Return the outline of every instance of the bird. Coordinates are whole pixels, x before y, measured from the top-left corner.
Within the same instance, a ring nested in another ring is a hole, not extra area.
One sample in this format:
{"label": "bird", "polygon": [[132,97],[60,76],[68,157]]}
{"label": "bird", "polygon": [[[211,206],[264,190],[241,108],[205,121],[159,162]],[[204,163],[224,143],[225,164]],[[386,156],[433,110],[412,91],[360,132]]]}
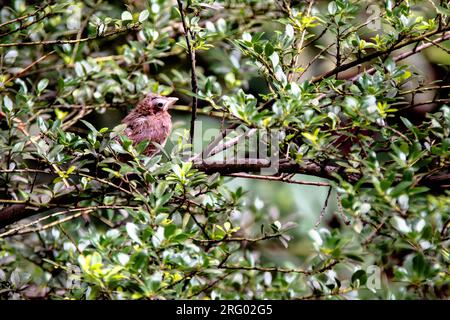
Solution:
{"label": "bird", "polygon": [[139,101],[135,108],[131,110],[127,116],[121,122],[126,125],[124,132],[127,137],[131,139],[134,146],[144,140],[149,140],[150,142],[143,153],[147,156],[153,156],[161,151],[152,142],[164,146],[170,134],[172,126],[171,116],[168,111],[169,107],[175,104],[178,98],[174,97],[168,97],[153,93],[148,93],[143,99]]}

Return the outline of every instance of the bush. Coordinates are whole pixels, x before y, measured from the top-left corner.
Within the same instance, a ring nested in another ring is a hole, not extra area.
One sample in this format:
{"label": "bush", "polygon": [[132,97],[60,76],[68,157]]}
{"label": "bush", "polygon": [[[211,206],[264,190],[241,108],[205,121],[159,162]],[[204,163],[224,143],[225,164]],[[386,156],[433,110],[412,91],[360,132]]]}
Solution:
{"label": "bush", "polygon": [[[447,105],[449,6],[429,1],[375,1],[371,4],[353,0],[319,1],[193,1],[136,0],[125,6],[120,2],[47,0],[38,6],[18,0],[6,4],[0,11],[0,131],[0,297],[4,299],[50,298],[55,299],[251,299],[342,299],[446,299],[449,293],[450,157],[450,109]],[[135,145],[125,134],[119,119],[148,92],[180,97],[180,103],[171,111],[176,120],[170,143],[155,157],[142,154],[149,141]],[[280,206],[291,198],[317,196],[315,224],[297,227],[298,215],[274,216],[258,197],[254,202],[245,187],[235,187],[237,177],[260,180],[267,184],[310,185],[306,195],[284,189],[281,201],[271,203]],[[219,128],[211,141],[201,135],[201,125]],[[337,206],[335,214],[326,207]]]}

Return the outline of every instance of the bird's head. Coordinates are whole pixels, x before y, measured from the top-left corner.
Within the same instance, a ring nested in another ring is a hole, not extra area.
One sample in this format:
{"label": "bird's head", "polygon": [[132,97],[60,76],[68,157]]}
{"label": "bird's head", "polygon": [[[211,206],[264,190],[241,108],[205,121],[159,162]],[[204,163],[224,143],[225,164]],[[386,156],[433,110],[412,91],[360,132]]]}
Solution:
{"label": "bird's head", "polygon": [[174,97],[169,97],[158,95],[153,93],[149,93],[144,99],[139,102],[137,109],[143,114],[155,114],[160,112],[167,111],[170,106],[175,105],[173,104],[179,99]]}

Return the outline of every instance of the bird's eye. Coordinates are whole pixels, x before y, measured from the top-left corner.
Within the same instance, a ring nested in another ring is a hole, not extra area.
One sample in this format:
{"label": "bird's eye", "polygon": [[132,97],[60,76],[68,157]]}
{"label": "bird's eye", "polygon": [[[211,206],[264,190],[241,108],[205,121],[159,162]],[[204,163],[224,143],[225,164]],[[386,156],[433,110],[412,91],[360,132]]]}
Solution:
{"label": "bird's eye", "polygon": [[163,106],[163,103],[161,102],[160,102],[156,105],[160,108],[164,107]]}

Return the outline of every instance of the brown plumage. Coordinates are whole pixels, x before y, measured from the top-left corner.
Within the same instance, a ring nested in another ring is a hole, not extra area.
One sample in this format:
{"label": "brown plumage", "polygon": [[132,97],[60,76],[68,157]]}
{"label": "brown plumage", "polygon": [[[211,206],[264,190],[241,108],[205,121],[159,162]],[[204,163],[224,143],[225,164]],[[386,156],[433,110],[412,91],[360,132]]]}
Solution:
{"label": "brown plumage", "polygon": [[164,146],[172,128],[171,116],[168,112],[168,108],[174,104],[179,98],[161,96],[156,94],[150,93],[142,100],[136,106],[121,122],[128,125],[125,130],[125,134],[136,144],[144,140],[149,140],[150,143],[144,152],[147,156],[151,156],[159,152],[159,149],[151,142],[155,142],[163,146]]}

